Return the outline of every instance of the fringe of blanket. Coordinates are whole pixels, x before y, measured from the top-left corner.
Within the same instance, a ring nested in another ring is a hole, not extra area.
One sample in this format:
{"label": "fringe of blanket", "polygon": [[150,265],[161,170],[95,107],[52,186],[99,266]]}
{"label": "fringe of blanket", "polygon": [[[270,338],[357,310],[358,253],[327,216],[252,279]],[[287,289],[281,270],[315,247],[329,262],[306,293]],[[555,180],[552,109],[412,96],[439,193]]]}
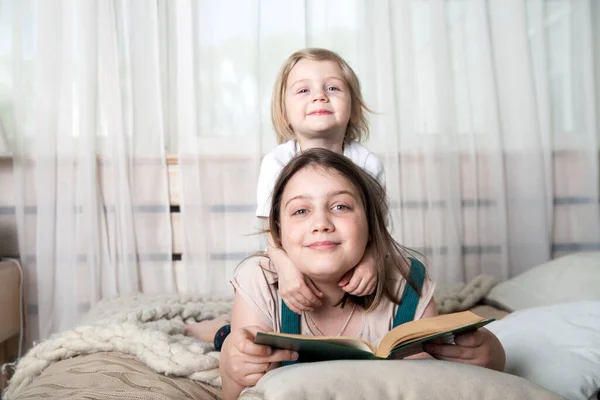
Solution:
{"label": "fringe of blanket", "polygon": [[212,344],[199,342],[192,338],[182,335],[185,325],[230,313],[232,304],[231,300],[215,300],[189,296],[151,296],[139,294],[131,294],[101,301],[91,310],[81,325],[72,330],[56,334],[36,345],[18,362],[16,370],[4,394],[4,398],[9,400],[25,387],[48,366],[55,362],[76,356],[102,352],[113,351],[133,355],[156,371],[168,375],[183,376],[215,386],[221,386],[219,370],[219,353],[215,351]]}

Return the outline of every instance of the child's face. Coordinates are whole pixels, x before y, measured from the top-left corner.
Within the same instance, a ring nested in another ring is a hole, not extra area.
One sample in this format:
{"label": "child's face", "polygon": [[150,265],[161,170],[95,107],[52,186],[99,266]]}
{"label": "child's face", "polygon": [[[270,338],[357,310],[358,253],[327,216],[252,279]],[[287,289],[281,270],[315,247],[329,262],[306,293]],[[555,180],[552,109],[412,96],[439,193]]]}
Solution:
{"label": "child's face", "polygon": [[365,210],[356,187],[347,179],[337,172],[319,167],[307,167],[295,174],[288,182],[282,194],[280,210],[281,242],[284,250],[300,272],[319,282],[338,282],[342,275],[358,264],[364,254],[368,239],[368,226]]}
{"label": "child's face", "polygon": [[331,61],[317,61],[302,59],[291,70],[286,83],[286,93],[285,97],[286,117],[298,139],[327,138],[343,140],[351,114],[351,97],[349,88],[338,63]]}

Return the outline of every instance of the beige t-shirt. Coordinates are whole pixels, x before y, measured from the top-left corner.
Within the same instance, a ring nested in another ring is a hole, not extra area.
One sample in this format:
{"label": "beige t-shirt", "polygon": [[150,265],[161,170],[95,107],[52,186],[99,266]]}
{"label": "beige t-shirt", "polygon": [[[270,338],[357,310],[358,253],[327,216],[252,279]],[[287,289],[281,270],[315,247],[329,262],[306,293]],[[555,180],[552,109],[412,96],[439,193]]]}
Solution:
{"label": "beige t-shirt", "polygon": [[[268,326],[275,332],[281,332],[281,298],[277,289],[278,277],[269,267],[269,258],[256,256],[247,259],[241,263],[231,281],[236,291],[264,322]],[[394,317],[398,306],[384,298],[376,309],[368,313],[364,313],[358,337],[377,345],[383,336],[393,328]],[[415,320],[421,319],[426,308],[432,299],[435,286],[434,282],[427,276],[424,281],[422,288],[422,295],[418,303],[415,315]],[[406,281],[397,270],[391,278],[394,282],[394,286],[397,290],[398,298],[402,293],[406,284]],[[312,335],[304,317],[302,315],[300,326],[301,334]]]}

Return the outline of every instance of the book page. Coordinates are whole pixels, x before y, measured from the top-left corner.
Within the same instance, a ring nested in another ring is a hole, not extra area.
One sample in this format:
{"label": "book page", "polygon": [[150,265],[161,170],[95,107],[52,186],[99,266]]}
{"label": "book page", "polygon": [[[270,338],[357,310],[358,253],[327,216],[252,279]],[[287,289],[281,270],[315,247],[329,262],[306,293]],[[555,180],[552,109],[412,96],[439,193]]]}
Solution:
{"label": "book page", "polygon": [[354,348],[359,350],[366,351],[370,352],[374,354],[376,350],[372,344],[362,340],[353,338],[341,337],[321,337],[320,340],[328,343],[332,343],[342,345],[348,347]]}
{"label": "book page", "polygon": [[459,328],[475,324],[479,322],[485,321],[485,319],[469,311],[448,314],[409,322],[401,325],[391,330],[381,341],[375,354],[381,357],[388,356],[392,349],[406,342],[415,341],[422,338],[453,330]]}

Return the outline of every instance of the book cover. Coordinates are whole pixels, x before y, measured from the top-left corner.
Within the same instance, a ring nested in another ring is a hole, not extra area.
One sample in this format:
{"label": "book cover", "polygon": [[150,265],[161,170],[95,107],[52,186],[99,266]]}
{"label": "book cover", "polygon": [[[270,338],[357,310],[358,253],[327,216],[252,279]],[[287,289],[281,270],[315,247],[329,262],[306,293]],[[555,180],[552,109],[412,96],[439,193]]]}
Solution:
{"label": "book cover", "polygon": [[397,358],[403,358],[423,351],[423,344],[434,341],[439,342],[451,343],[455,335],[480,328],[495,320],[482,318],[468,311],[459,313],[449,314],[409,322],[392,329],[381,341],[377,349],[370,343],[361,339],[349,337],[333,337],[268,333],[258,332],[254,342],[258,344],[267,345],[277,348],[297,351],[299,355],[299,362],[308,362],[345,359],[389,359],[395,352]]}

